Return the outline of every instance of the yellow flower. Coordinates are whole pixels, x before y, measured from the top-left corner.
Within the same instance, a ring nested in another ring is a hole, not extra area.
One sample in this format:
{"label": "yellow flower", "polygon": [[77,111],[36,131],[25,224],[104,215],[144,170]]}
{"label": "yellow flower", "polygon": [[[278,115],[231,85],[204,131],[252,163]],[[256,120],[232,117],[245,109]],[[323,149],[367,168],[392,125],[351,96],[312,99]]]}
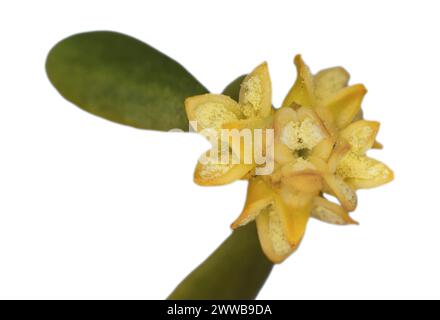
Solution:
{"label": "yellow flower", "polygon": [[[266,127],[266,122],[269,122],[272,111],[271,101],[272,97],[271,83],[267,63],[262,63],[249,74],[242,82],[238,103],[229,97],[217,94],[206,94],[192,97],[185,99],[185,107],[188,118],[191,123],[195,122],[197,131],[207,130],[234,129],[240,130],[246,128],[253,129]],[[255,167],[254,162],[246,163],[242,160],[241,163],[233,163],[233,154],[245,152],[242,150],[234,150],[232,145],[228,144],[225,148],[229,148],[229,156],[227,160],[219,163],[215,157],[213,161],[208,154],[203,156],[209,160],[204,162],[199,161],[195,171],[195,182],[201,185],[220,185],[229,183],[241,178]],[[226,146],[220,144],[213,146],[220,151]]]}
{"label": "yellow flower", "polygon": [[[278,110],[271,107],[271,85],[267,64],[263,63],[248,75],[242,83],[238,103],[226,96],[210,94],[188,98],[185,102],[187,115],[190,121],[197,121],[197,129],[251,129],[253,133],[258,129],[273,130],[273,139],[258,149],[254,144],[255,138],[249,141],[252,147],[242,146],[236,147],[229,138],[213,147],[222,150],[232,157],[239,155],[239,161],[234,162],[230,160],[223,162],[209,160],[196,166],[195,182],[202,185],[220,185],[244,178],[249,180],[247,199],[242,213],[232,225],[234,229],[256,220],[260,242],[265,255],[275,263],[280,263],[292,253],[300,244],[310,217],[333,224],[344,225],[357,223],[348,215],[357,207],[356,189],[376,187],[393,180],[393,172],[384,164],[365,155],[369,149],[381,146],[375,140],[380,126],[378,122],[363,120],[361,106],[366,90],[363,85],[348,86],[349,73],[340,67],[325,69],[313,76],[299,55],[294,60],[297,70],[297,79]],[[266,160],[273,160],[273,170],[268,174],[259,175],[256,170],[263,165],[253,158],[247,162],[240,158],[247,149],[260,151],[267,156]],[[335,196],[340,204],[334,203],[325,198],[325,194]],[[272,158],[269,152],[269,147],[273,147]]]}

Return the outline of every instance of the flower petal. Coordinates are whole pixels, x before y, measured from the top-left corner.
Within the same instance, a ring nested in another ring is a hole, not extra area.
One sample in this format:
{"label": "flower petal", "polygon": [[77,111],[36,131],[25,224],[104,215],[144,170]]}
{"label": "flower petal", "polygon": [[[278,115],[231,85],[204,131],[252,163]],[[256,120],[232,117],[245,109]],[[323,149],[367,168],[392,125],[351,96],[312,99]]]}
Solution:
{"label": "flower petal", "polygon": [[276,141],[282,143],[288,147],[293,151],[298,152],[304,151],[308,152],[314,148],[321,141],[329,136],[329,132],[328,132],[318,116],[311,108],[305,107],[301,107],[295,111],[289,107],[281,108],[274,117],[274,128]]}
{"label": "flower petal", "polygon": [[393,171],[383,163],[377,160],[364,155],[360,155],[350,151],[341,161],[336,169],[336,173],[343,178],[344,178],[347,183],[355,189],[361,189],[377,187],[393,180],[394,176]]}
{"label": "flower petal", "polygon": [[254,118],[244,119],[234,120],[230,122],[222,124],[222,128],[225,129],[236,129],[240,130],[245,129],[259,129],[266,128],[271,124],[271,120],[270,116],[265,118]]}
{"label": "flower petal", "polygon": [[258,117],[263,118],[269,116],[271,112],[272,94],[271,82],[267,63],[265,62],[256,68],[248,75],[246,76],[241,85],[239,96],[239,103],[242,112],[246,118],[251,118]]}
{"label": "flower petal", "polygon": [[380,127],[380,123],[375,121],[359,120],[360,121],[353,122],[340,132],[340,136],[347,141],[350,145],[352,151],[360,154],[364,154],[368,150],[372,148],[375,143],[375,140]]}
{"label": "flower petal", "polygon": [[253,164],[233,163],[233,156],[230,151],[228,161],[222,162],[220,154],[218,159],[214,158],[209,151],[198,161],[194,175],[194,180],[198,185],[207,186],[222,185],[230,183],[240,179],[250,171],[254,166]]}
{"label": "flower petal", "polygon": [[319,100],[324,100],[329,98],[343,88],[347,86],[350,76],[348,72],[344,68],[340,67],[335,67],[322,70],[315,75],[316,95]]}
{"label": "flower petal", "polygon": [[232,223],[231,228],[235,229],[248,223],[256,219],[256,218],[260,213],[263,210],[267,207],[274,204],[275,199],[273,190],[267,185],[267,183],[260,178],[256,178],[249,181],[247,192],[247,196],[245,206],[242,212],[238,218]]}
{"label": "flower petal", "polygon": [[282,107],[288,107],[295,103],[304,106],[313,106],[315,103],[315,88],[314,79],[308,67],[302,59],[301,55],[297,55],[294,60],[295,65],[297,70],[297,79],[282,103]]}
{"label": "flower petal", "polygon": [[342,129],[349,125],[360,111],[363,98],[367,92],[366,88],[362,85],[359,84],[348,87],[342,89],[332,96],[326,100],[322,102],[325,108],[330,111],[336,124],[337,128]]}
{"label": "flower petal", "polygon": [[333,138],[329,137],[329,138],[324,139],[317,145],[313,148],[311,155],[315,157],[319,158],[325,161],[327,161],[332,153],[335,143]]}
{"label": "flower petal", "polygon": [[313,208],[311,214],[312,217],[321,221],[332,224],[340,225],[359,224],[350,217],[346,210],[337,204],[333,203],[322,197],[317,197],[314,199]]}
{"label": "flower petal", "polygon": [[264,253],[273,263],[280,263],[286,259],[289,255],[295,251],[296,247],[292,247],[290,243],[287,240],[283,223],[281,210],[285,210],[279,205],[279,202],[275,202],[273,205],[269,206],[258,215],[256,220],[259,239]]}
{"label": "flower petal", "polygon": [[275,132],[275,138],[277,142],[283,142],[281,141],[281,137],[283,130],[283,128],[290,122],[298,122],[299,120],[297,113],[295,110],[289,107],[284,107],[286,108],[278,109],[273,118],[273,124]]}
{"label": "flower petal", "polygon": [[285,231],[285,235],[286,239],[292,248],[296,249],[299,245],[303,239],[308,221],[310,217],[312,207],[309,195],[302,193],[298,197],[304,196],[308,198],[306,201],[302,201],[302,205],[298,206],[290,206],[285,203],[285,209],[281,211],[281,218],[283,226]]}
{"label": "flower petal", "polygon": [[225,95],[213,94],[205,94],[187,98],[185,101],[185,107],[187,116],[192,125],[195,124],[198,132],[204,129],[220,129],[224,123],[235,121],[243,117],[237,102]]}
{"label": "flower petal", "polygon": [[343,208],[348,211],[354,211],[357,205],[357,196],[355,192],[341,177],[332,174],[328,174],[323,177],[328,187],[329,191],[338,198]]}
{"label": "flower petal", "polygon": [[275,160],[278,164],[282,165],[290,162],[295,161],[296,158],[294,154],[291,149],[288,148],[285,144],[281,143],[276,143],[274,147],[274,152]]}
{"label": "flower petal", "polygon": [[[356,122],[360,120],[364,120],[363,113],[363,109],[359,110],[358,114],[354,117],[353,122]],[[383,145],[379,142],[376,140],[371,148],[376,149],[383,149]]]}
{"label": "flower petal", "polygon": [[322,179],[320,175],[315,172],[304,172],[304,173],[282,177],[282,182],[295,190],[303,192],[312,193],[316,193],[322,189]]}
{"label": "flower petal", "polygon": [[383,144],[376,140],[373,145],[372,148],[375,149],[383,149]]}
{"label": "flower petal", "polygon": [[281,180],[284,185],[298,192],[312,193],[316,193],[322,189],[322,179],[320,173],[311,162],[299,158],[295,161],[284,165],[281,169],[281,174],[282,176]]}
{"label": "flower petal", "polygon": [[337,167],[340,162],[350,151],[351,146],[345,140],[341,139],[339,140],[338,140],[328,160],[328,166],[329,172],[333,173],[336,171]]}

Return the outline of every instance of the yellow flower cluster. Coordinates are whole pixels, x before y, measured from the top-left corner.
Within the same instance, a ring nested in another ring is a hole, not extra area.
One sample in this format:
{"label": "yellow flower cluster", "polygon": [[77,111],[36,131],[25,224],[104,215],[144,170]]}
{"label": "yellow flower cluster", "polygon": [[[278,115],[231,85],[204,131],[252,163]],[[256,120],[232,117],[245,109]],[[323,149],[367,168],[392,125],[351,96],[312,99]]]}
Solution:
{"label": "yellow flower cluster", "polygon": [[[304,235],[307,223],[310,217],[334,224],[344,225],[357,223],[348,215],[357,207],[356,189],[376,187],[393,180],[393,172],[384,164],[365,155],[369,149],[382,147],[375,139],[379,129],[379,122],[363,120],[361,104],[366,92],[364,85],[348,85],[349,75],[345,69],[338,67],[323,70],[313,75],[300,56],[296,56],[294,60],[297,70],[297,79],[278,110],[272,107],[272,88],[267,63],[261,64],[242,81],[238,102],[224,95],[208,94],[188,98],[184,103],[189,121],[197,121],[197,130],[210,129],[216,130],[227,129],[273,130],[273,141],[269,143],[273,148],[274,167],[270,175],[258,175],[254,172],[261,165],[254,162],[198,162],[195,173],[195,182],[201,185],[220,185],[246,178],[249,182],[247,199],[242,213],[232,225],[234,229],[256,220],[260,242],[265,255],[275,263],[280,263],[298,247]],[[326,194],[336,197],[340,203],[328,201]],[[230,145],[225,145],[229,153],[238,152]]]}

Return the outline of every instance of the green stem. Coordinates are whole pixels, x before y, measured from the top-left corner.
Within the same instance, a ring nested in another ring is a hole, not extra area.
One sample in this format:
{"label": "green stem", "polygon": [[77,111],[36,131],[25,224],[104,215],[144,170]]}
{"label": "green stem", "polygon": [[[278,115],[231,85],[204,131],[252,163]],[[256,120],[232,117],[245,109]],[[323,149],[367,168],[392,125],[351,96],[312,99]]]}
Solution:
{"label": "green stem", "polygon": [[259,242],[255,223],[251,223],[236,230],[221,244],[219,248],[181,282],[168,298],[171,300],[202,300],[206,299],[221,300],[235,300],[242,299],[247,300],[254,299],[264,284],[272,269],[273,265],[265,256],[262,251]]}

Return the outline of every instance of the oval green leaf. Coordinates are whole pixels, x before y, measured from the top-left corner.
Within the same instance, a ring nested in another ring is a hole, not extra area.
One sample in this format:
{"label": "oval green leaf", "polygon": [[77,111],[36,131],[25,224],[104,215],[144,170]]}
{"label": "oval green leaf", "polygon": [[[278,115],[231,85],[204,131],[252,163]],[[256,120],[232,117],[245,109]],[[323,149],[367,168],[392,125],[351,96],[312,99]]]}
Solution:
{"label": "oval green leaf", "polygon": [[206,93],[206,88],[178,63],[150,46],[134,38],[115,32],[100,31],[74,35],[59,42],[49,53],[46,63],[46,69],[49,79],[62,96],[79,107],[93,114],[115,122],[139,128],[165,131],[176,128],[188,131],[188,123],[184,110],[184,99],[189,96]]}

